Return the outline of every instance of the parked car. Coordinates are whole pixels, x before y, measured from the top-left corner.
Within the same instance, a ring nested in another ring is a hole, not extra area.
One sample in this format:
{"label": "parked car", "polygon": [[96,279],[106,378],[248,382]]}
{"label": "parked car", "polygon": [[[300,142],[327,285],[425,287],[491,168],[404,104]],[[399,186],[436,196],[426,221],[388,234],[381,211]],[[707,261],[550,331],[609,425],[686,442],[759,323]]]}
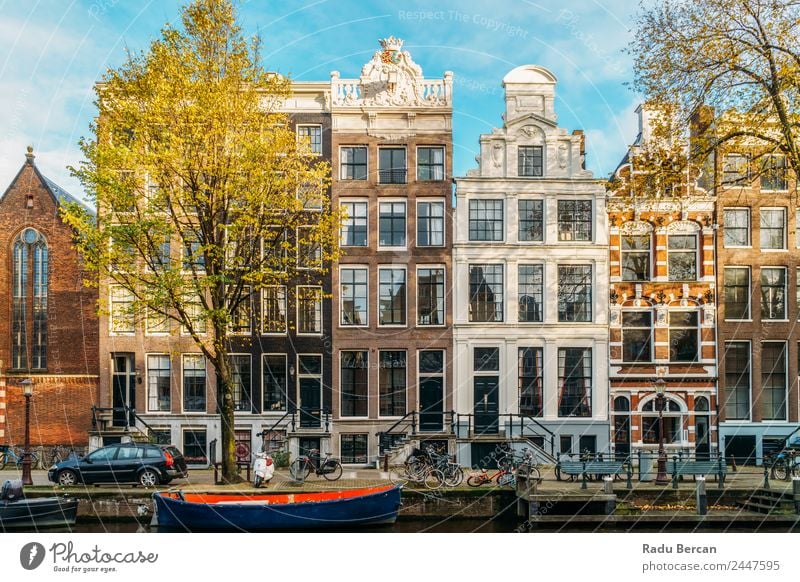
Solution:
{"label": "parked car", "polygon": [[184,478],[188,476],[188,470],[182,453],[173,445],[165,445],[130,443],[121,443],[102,447],[81,458],[72,457],[51,467],[48,472],[48,480],[61,485],[68,486],[80,483],[88,484],[105,483],[133,483],[148,487],[169,483],[173,478]]}

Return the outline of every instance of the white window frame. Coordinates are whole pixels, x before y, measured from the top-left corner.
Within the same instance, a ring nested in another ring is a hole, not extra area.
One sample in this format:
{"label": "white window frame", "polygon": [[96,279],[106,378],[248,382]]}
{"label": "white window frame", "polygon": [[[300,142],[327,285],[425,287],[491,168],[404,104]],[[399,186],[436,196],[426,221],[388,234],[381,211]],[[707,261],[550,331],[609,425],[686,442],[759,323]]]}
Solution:
{"label": "white window frame", "polygon": [[[775,252],[785,252],[788,248],[788,213],[786,207],[761,207],[759,210],[759,251],[768,253]],[[761,217],[764,211],[781,211],[783,215],[783,239],[781,248],[763,248],[761,244]]]}
{"label": "white window frame", "polygon": [[[415,245],[420,248],[442,248],[446,247],[447,241],[446,231],[447,221],[447,208],[445,199],[434,197],[429,198],[417,198],[415,208],[415,231],[414,233]],[[442,218],[442,245],[420,245],[418,237],[419,213],[419,206],[423,203],[429,204],[432,203],[438,203],[442,204],[443,213]]]}
{"label": "white window frame", "polygon": [[[167,414],[171,413],[172,405],[172,390],[173,368],[172,360],[170,354],[161,352],[147,352],[144,354],[145,372],[145,390],[147,402],[145,408],[148,414]],[[168,375],[170,386],[170,406],[168,410],[152,409],[150,406],[150,379],[149,372],[150,368],[149,363],[149,358],[152,356],[161,356],[166,357],[169,364],[169,377]]]}
{"label": "white window frame", "polygon": [[[234,352],[226,354],[229,359],[229,366],[230,364],[230,358],[237,356],[246,357],[249,359],[250,373],[250,386],[251,398],[253,395],[253,354],[244,352]],[[259,414],[258,412],[254,413],[249,410],[246,411],[242,410],[234,410],[234,414],[239,415],[246,415]],[[232,373],[232,365],[231,367],[231,375]],[[233,388],[233,385],[230,386]],[[252,405],[252,398],[251,403]]]}
{"label": "white window frame", "polygon": [[[296,318],[295,322],[296,328],[296,335],[301,336],[307,336],[318,337],[323,334],[324,324],[324,317],[322,305],[323,303],[323,291],[322,286],[316,285],[298,285],[295,289]],[[318,291],[317,311],[318,311],[319,330],[315,332],[300,332],[300,289],[314,289]]]}
{"label": "white window frame", "polygon": [[[729,423],[751,422],[753,417],[753,380],[753,342],[748,339],[744,340],[738,339],[730,339],[722,343],[724,353],[727,354],[728,344],[737,343],[744,343],[748,345],[749,384],[748,389],[748,414],[746,418],[738,419],[727,419],[726,413],[726,420],[722,424]],[[720,402],[719,405],[721,410],[725,413],[725,402]],[[727,361],[723,356],[722,360],[726,362],[726,374],[727,372]],[[727,389],[727,381],[726,383],[726,391]]]}
{"label": "white window frame", "polygon": [[[287,412],[289,405],[290,389],[291,377],[289,373],[289,367],[288,354],[279,352],[264,352],[260,354],[260,370],[261,410],[260,414],[264,415],[269,414],[283,414]],[[284,361],[284,366],[286,373],[285,393],[286,401],[284,409],[266,409],[264,396],[265,382],[264,374],[266,357],[283,357]]]}
{"label": "white window frame", "polygon": [[[379,251],[400,251],[407,250],[409,245],[409,224],[408,199],[400,198],[384,198],[382,197],[378,199],[377,212],[377,242]],[[380,226],[381,214],[381,204],[393,204],[402,203],[404,208],[404,229],[405,233],[404,240],[405,244],[395,246],[385,245],[381,244],[381,230]]]}
{"label": "white window frame", "polygon": [[747,215],[747,223],[748,221],[747,232],[748,244],[743,246],[737,245],[727,245],[725,241],[725,237],[723,232],[722,242],[724,248],[752,248],[752,209],[749,207],[723,207],[723,228],[725,228],[725,211],[746,211]]}
{"label": "white window frame", "polygon": [[[288,310],[287,287],[284,285],[270,285],[262,288],[260,292],[260,317],[261,321],[259,326],[261,335],[266,336],[285,336],[288,331]],[[265,328],[267,322],[264,316],[266,310],[265,305],[267,298],[264,290],[277,288],[283,294],[284,322],[283,331],[267,331]]]}
{"label": "white window frame", "polygon": [[155,311],[149,307],[145,307],[145,316],[144,335],[150,337],[162,337],[169,336],[171,332],[171,318],[168,316],[164,316],[166,323],[166,331],[152,331],[150,327],[151,321],[155,319]]}
{"label": "white window frame", "polygon": [[[415,302],[415,323],[414,327],[417,327],[425,329],[430,328],[442,328],[447,326],[447,287],[448,279],[446,265],[441,263],[436,264],[417,264],[415,268],[415,280],[414,284]],[[422,269],[439,269],[443,271],[443,298],[442,296],[444,316],[442,324],[420,324],[419,321],[420,306],[419,301],[420,296],[419,291],[419,271]],[[408,282],[407,285],[407,293],[406,297],[408,298]]]}
{"label": "white window frame", "polygon": [[[377,326],[383,328],[403,328],[408,327],[409,315],[408,303],[409,289],[409,285],[408,270],[406,265],[378,265],[376,272],[376,289],[378,292],[376,297],[377,319]],[[391,324],[382,324],[380,321],[380,284],[381,286],[380,277],[381,271],[388,271],[403,270],[405,277],[405,288],[404,307],[405,323],[401,324],[389,323]]]}
{"label": "white window frame", "polygon": [[109,315],[108,319],[109,323],[109,336],[134,336],[136,333],[136,321],[135,312],[130,313],[131,321],[131,330],[116,330],[114,322],[115,320],[115,312],[114,307],[116,303],[122,303],[114,301],[114,290],[119,289],[126,292],[128,297],[130,297],[130,305],[133,306],[135,299],[134,295],[122,285],[118,284],[113,284],[109,286]]}
{"label": "white window frame", "polygon": [[[702,248],[702,237],[699,231],[692,232],[668,233],[666,239],[666,268],[668,281],[676,283],[688,283],[702,280],[703,275],[702,272],[701,256]],[[695,279],[671,279],[669,266],[670,262],[670,253],[688,254],[688,250],[678,249],[670,250],[669,245],[669,239],[673,236],[690,236],[694,237],[696,244],[694,251]]]}
{"label": "white window frame", "polygon": [[318,265],[310,266],[301,266],[300,256],[300,231],[304,229],[314,230],[314,225],[304,225],[296,227],[295,232],[296,239],[295,240],[296,262],[296,268],[299,270],[306,271],[321,270],[323,267],[323,259],[321,246],[318,244],[317,248],[318,260]]}
{"label": "white window frame", "polygon": [[[789,287],[789,272],[788,267],[781,265],[762,265],[760,269],[759,276],[760,291],[759,300],[759,316],[762,324],[767,322],[772,323],[790,322]],[[770,318],[764,317],[762,313],[763,305],[763,295],[764,291],[760,281],[764,270],[782,270],[784,273],[784,285],[783,289],[784,301],[784,318]]]}
{"label": "white window frame", "polygon": [[409,350],[405,348],[379,348],[377,352],[377,358],[376,367],[378,371],[377,385],[378,391],[378,417],[384,419],[394,419],[401,418],[401,416],[395,415],[381,415],[380,410],[381,382],[380,374],[381,368],[381,353],[386,352],[404,352],[406,361],[405,374],[405,387],[403,396],[404,404],[404,410],[408,413],[408,387],[409,375],[408,370],[410,361]]}
{"label": "white window frame", "polygon": [[[208,387],[209,375],[207,358],[202,353],[196,352],[182,352],[180,355],[180,391],[181,413],[187,415],[203,415],[208,414],[209,406],[210,401],[208,397]],[[185,407],[185,397],[184,376],[186,368],[185,365],[186,356],[191,357],[197,357],[201,358],[204,364],[205,376],[205,409],[202,411],[187,411]]]}
{"label": "white window frame", "polygon": [[[517,218],[516,241],[518,244],[525,245],[542,245],[547,243],[547,234],[548,220],[547,203],[546,199],[539,197],[531,197],[526,196],[517,198],[516,211]],[[522,240],[520,237],[520,217],[521,215],[519,210],[520,202],[535,202],[538,201],[542,203],[542,240]]]}
{"label": "white window frame", "polygon": [[[339,327],[350,329],[351,328],[364,328],[369,327],[370,313],[369,265],[353,264],[339,265],[338,290],[337,290],[339,302],[339,316],[338,321]],[[342,273],[345,270],[362,270],[366,271],[366,321],[361,324],[348,324],[344,322],[343,314]]]}
{"label": "white window frame", "polygon": [[368,198],[339,198],[339,205],[340,211],[343,204],[362,204],[366,205],[366,245],[346,245],[343,241],[343,228],[340,226],[339,238],[340,246],[344,248],[352,248],[356,249],[361,248],[369,248],[370,244],[369,238],[370,232],[370,219],[369,221],[370,204]]}
{"label": "white window frame", "polygon": [[[376,163],[378,171],[377,176],[376,185],[381,186],[407,186],[411,181],[409,178],[409,155],[408,146],[405,144],[395,144],[387,143],[377,147],[377,158]],[[382,182],[380,178],[380,173],[382,169],[380,165],[381,150],[396,150],[399,149],[403,149],[405,153],[405,158],[406,162],[405,167],[405,180],[402,182]],[[416,173],[414,177],[416,179]]]}
{"label": "white window frame", "polygon": [[[366,144],[340,144],[338,152],[338,170],[339,180],[347,182],[368,182],[370,175],[370,163],[369,146]],[[363,148],[366,152],[366,159],[365,178],[363,179],[347,178],[343,176],[342,167],[342,149]]]}
{"label": "white window frame", "polygon": [[297,124],[295,128],[295,133],[299,143],[301,138],[300,129],[303,128],[310,127],[319,128],[320,134],[320,152],[313,151],[313,144],[311,151],[313,155],[318,156],[322,156],[324,149],[324,137],[322,124],[304,123],[302,124]]}
{"label": "white window frame", "polygon": [[[758,411],[761,413],[761,422],[767,424],[785,424],[789,422],[790,408],[789,390],[792,380],[789,374],[789,359],[790,355],[789,348],[789,340],[763,340],[760,342],[762,349],[764,344],[783,344],[784,348],[784,366],[783,371],[785,380],[784,385],[785,415],[782,419],[763,419],[763,408]],[[764,370],[762,366],[761,373],[759,379],[759,385],[761,389],[761,393],[763,396],[763,378]],[[752,351],[751,353],[751,383],[752,381]],[[751,399],[751,416],[752,410],[754,404]]]}
{"label": "white window frame", "polygon": [[[233,317],[231,317],[231,321],[229,322],[228,329],[229,334],[233,336],[242,337],[248,336],[253,334],[253,318],[254,314],[253,295],[252,287],[249,285],[245,285],[241,294],[246,295],[245,301],[249,302],[249,306],[247,308],[249,313],[248,322],[248,327],[247,331],[234,331],[233,326]],[[233,315],[229,308],[231,316]]]}
{"label": "white window frame", "polygon": [[[337,360],[335,365],[338,370],[339,390],[339,418],[343,420],[362,420],[369,419],[370,415],[370,403],[373,398],[371,391],[371,360],[377,356],[371,355],[378,352],[373,352],[368,348],[363,348],[351,347],[337,350],[336,355]],[[367,365],[366,369],[367,379],[367,385],[366,392],[367,398],[366,415],[362,416],[343,415],[343,404],[344,392],[342,388],[343,385],[341,376],[343,372],[341,357],[343,352],[365,352],[367,355]]]}
{"label": "white window frame", "polygon": [[[415,177],[414,175],[415,182],[428,183],[441,183],[447,181],[447,149],[445,145],[437,144],[427,145],[421,144],[416,146],[415,153]],[[433,179],[423,180],[419,178],[419,153],[420,149],[438,149],[442,150],[443,156],[443,160],[442,164],[443,168],[443,177],[437,180]]]}

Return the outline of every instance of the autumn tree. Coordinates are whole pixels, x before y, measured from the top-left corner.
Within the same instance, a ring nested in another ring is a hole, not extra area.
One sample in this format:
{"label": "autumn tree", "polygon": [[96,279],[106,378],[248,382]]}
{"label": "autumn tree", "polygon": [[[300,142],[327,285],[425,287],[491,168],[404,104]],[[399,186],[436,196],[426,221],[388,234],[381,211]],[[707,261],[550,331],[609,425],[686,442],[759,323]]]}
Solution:
{"label": "autumn tree", "polygon": [[783,154],[795,172],[800,166],[800,147],[798,143],[800,96],[800,2],[789,0],[650,0],[641,3],[636,19],[635,36],[628,49],[634,58],[634,87],[652,104],[676,104],[686,127],[694,126],[703,134],[701,139],[695,140],[689,153],[701,159],[716,150],[746,150],[753,160],[755,171],[774,171],[769,165],[770,154]]}
{"label": "autumn tree", "polygon": [[72,170],[97,206],[97,221],[77,207],[67,207],[63,218],[75,229],[77,246],[106,298],[111,291],[124,297],[129,313],[111,313],[111,317],[139,321],[146,317],[170,321],[191,337],[214,370],[217,384],[217,407],[220,413],[223,479],[238,481],[234,451],[234,399],[228,337],[235,319],[249,316],[250,295],[266,287],[301,278],[318,285],[325,269],[337,255],[339,217],[331,208],[328,191],[330,167],[313,154],[309,142],[299,142],[282,107],[291,87],[288,79],[264,70],[259,55],[259,41],[245,39],[237,23],[235,10],[229,0],[196,0],[183,10],[181,27],[166,26],[146,52],[129,53],[123,66],[107,72],[96,88],[97,121],[92,127],[95,136],[79,142],[86,160]]}

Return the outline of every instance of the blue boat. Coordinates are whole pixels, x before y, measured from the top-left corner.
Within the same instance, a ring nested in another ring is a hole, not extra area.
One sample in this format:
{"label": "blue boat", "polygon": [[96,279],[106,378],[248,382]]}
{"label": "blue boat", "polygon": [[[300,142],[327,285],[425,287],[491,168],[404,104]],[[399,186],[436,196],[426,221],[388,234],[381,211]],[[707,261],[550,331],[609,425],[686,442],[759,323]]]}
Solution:
{"label": "blue boat", "polygon": [[263,531],[278,530],[343,529],[370,524],[394,523],[401,504],[401,485],[384,485],[362,488],[314,492],[237,494],[171,491],[153,493],[155,508],[154,522],[161,529],[174,529],[186,531]]}

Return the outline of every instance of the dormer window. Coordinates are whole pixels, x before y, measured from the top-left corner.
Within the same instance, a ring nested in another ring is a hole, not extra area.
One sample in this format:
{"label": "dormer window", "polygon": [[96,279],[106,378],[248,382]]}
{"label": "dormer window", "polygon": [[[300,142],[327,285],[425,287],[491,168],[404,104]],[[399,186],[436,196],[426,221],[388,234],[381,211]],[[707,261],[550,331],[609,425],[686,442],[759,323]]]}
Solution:
{"label": "dormer window", "polygon": [[543,146],[520,146],[518,149],[518,176],[523,177],[543,177]]}

